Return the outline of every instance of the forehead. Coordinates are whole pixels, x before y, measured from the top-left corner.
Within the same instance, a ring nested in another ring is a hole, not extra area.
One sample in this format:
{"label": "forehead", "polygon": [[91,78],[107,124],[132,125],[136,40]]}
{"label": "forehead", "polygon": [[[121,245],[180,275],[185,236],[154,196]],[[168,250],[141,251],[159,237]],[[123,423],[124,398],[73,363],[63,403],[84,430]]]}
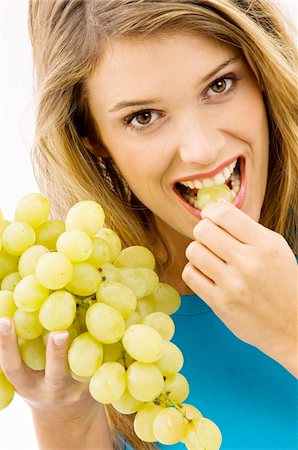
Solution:
{"label": "forehead", "polygon": [[103,110],[109,109],[114,102],[129,98],[157,97],[173,96],[174,92],[187,95],[192,89],[197,88],[198,82],[202,78],[225,60],[236,55],[239,51],[234,47],[198,33],[173,33],[166,36],[155,36],[128,38],[112,41],[106,48],[96,69],[87,82],[87,87],[89,94],[89,104],[92,110],[96,106]]}

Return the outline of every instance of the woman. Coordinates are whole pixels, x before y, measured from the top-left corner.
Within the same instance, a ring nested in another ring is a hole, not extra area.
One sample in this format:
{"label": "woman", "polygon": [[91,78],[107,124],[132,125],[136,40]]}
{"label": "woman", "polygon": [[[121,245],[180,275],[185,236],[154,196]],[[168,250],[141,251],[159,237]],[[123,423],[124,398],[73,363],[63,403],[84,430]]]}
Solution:
{"label": "woman", "polygon": [[[95,199],[104,207],[109,225],[120,235],[124,245],[143,244],[156,254],[160,279],[176,287],[182,296],[182,305],[176,316],[176,342],[185,354],[184,372],[190,382],[191,394],[188,400],[219,425],[223,434],[223,449],[295,448],[295,424],[294,378],[297,374],[296,353],[296,314],[297,244],[295,235],[297,220],[297,158],[295,136],[295,48],[270,0],[208,0],[204,1],[100,0],[38,1],[30,1],[30,28],[39,95],[34,157],[41,188],[50,200],[56,214],[62,217],[73,203],[82,199]],[[103,408],[91,399],[86,386],[71,379],[66,368],[66,333],[52,333],[47,347],[47,369],[34,378],[21,362],[13,332],[11,328],[1,340],[1,365],[7,377],[32,408],[33,418],[41,448],[112,449],[119,433],[136,449],[152,448],[152,444],[141,443],[133,432],[131,417],[119,415],[110,407]],[[218,182],[235,205],[223,202],[227,195],[213,187]],[[204,205],[207,195],[220,202]]]}

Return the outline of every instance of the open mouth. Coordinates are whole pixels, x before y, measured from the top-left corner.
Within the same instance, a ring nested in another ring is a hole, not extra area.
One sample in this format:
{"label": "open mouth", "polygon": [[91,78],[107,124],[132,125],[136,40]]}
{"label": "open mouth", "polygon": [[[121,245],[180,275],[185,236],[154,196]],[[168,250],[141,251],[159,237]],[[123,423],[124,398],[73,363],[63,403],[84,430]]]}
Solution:
{"label": "open mouth", "polygon": [[[202,201],[200,198],[202,193],[210,193],[211,197],[215,195],[215,199],[209,201],[225,201],[225,195],[221,196],[221,191],[225,191],[228,195],[229,201],[239,208],[244,200],[245,182],[245,161],[244,157],[238,157],[236,161],[227,166],[211,178],[200,178],[186,181],[176,182],[173,189],[185,206],[191,207],[193,213],[194,208],[198,213],[202,208]],[[226,189],[223,185],[227,185]]]}

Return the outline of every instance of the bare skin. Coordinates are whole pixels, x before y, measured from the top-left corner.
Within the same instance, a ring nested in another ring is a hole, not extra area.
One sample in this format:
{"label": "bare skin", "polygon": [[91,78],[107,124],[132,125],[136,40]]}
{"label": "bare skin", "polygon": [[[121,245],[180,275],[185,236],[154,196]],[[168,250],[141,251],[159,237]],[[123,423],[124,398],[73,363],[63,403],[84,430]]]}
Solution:
{"label": "bare skin", "polygon": [[238,338],[256,347],[282,365],[294,376],[298,378],[297,347],[297,266],[296,260],[286,241],[281,235],[270,230],[254,221],[233,205],[212,203],[206,206],[202,214],[203,218],[194,229],[195,240],[186,248],[186,255],[189,260],[182,273],[183,280],[210,306],[215,313]]}
{"label": "bare skin", "polygon": [[[129,40],[115,42],[111,51],[107,51],[100,65],[88,82],[89,105],[106,147],[135,194],[154,214],[161,233],[166,239],[174,262],[165,275],[167,281],[178,289],[181,294],[194,292],[205,301],[232,332],[240,339],[256,347],[279,363],[293,375],[298,376],[297,357],[297,264],[291,248],[282,236],[258,223],[265,195],[268,172],[269,142],[267,116],[261,90],[251,70],[234,48],[203,36],[186,34],[156,41]],[[245,158],[245,196],[240,206],[221,203],[208,204],[199,219],[196,209],[180,202],[173,188],[175,182],[189,179],[214,170],[223,162],[240,154]],[[198,78],[203,81],[205,75],[226,59],[233,62],[208,82],[198,83]],[[216,81],[225,79],[225,83],[218,92]],[[227,75],[238,80],[234,85]],[[139,66],[146,76],[140,76]]]}
{"label": "bare skin", "polygon": [[[97,449],[112,450],[113,446],[104,409],[101,405],[93,399],[89,393],[88,384],[75,381],[67,371],[67,340],[63,339],[63,332],[52,332],[49,337],[46,356],[47,360],[46,369],[41,371],[34,371],[26,366],[21,359],[13,322],[10,318],[8,330],[5,334],[1,328],[0,349],[0,365],[9,380],[14,386],[17,392],[31,408],[40,450],[63,450],[67,449],[78,450]],[[54,336],[58,337],[58,346],[54,341]]]}
{"label": "bare skin", "polygon": [[[296,350],[297,278],[297,266],[293,253],[284,238],[258,223],[266,189],[268,158],[268,137],[265,110],[260,90],[246,63],[238,59],[217,75],[222,84],[216,86],[214,78],[203,81],[207,74],[224,61],[235,56],[235,52],[226,46],[218,46],[214,41],[188,35],[167,40],[147,42],[120,42],[106,58],[89,84],[91,109],[106,146],[137,197],[153,211],[161,231],[172,243],[170,247],[174,263],[167,271],[163,280],[175,286],[181,294],[196,292],[204,300],[235,335],[258,348],[284,366],[288,371],[297,376]],[[67,372],[67,343],[54,346],[53,339],[57,332],[50,335],[47,350],[47,362],[45,371],[33,372],[21,361],[12,321],[7,333],[0,332],[0,364],[5,374],[16,390],[31,407],[41,450],[72,449],[112,450],[113,446],[103,408],[91,398],[86,385],[73,380]],[[172,188],[173,181],[210,170],[239,153],[245,155],[247,175],[247,197],[241,209],[227,204],[209,204],[204,210],[200,221],[179,203]],[[108,112],[117,101],[139,98],[159,98],[153,104],[149,103],[135,109],[146,110],[146,114],[140,112],[131,122],[136,129],[123,125],[123,120],[132,110],[114,114]],[[136,131],[141,125],[136,119],[149,119],[146,131]],[[237,74],[238,82],[233,84],[227,75],[231,72]],[[225,94],[220,95],[213,88],[222,88],[225,78]],[[139,66],[147,76],[140,76]],[[162,74],[157,70],[162,66]]]}

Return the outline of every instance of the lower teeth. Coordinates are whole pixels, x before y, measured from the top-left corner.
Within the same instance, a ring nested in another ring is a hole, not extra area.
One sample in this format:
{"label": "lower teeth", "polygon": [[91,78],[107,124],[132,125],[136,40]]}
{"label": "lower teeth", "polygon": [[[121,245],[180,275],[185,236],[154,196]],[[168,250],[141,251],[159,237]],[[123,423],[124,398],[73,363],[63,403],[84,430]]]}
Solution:
{"label": "lower teeth", "polygon": [[203,209],[208,203],[213,202],[228,202],[232,203],[236,197],[240,189],[240,174],[236,173],[232,173],[231,180],[232,188],[230,189],[226,184],[214,186],[209,188],[203,188],[198,190],[197,194],[192,193],[183,195],[184,199],[193,207],[199,209]]}

